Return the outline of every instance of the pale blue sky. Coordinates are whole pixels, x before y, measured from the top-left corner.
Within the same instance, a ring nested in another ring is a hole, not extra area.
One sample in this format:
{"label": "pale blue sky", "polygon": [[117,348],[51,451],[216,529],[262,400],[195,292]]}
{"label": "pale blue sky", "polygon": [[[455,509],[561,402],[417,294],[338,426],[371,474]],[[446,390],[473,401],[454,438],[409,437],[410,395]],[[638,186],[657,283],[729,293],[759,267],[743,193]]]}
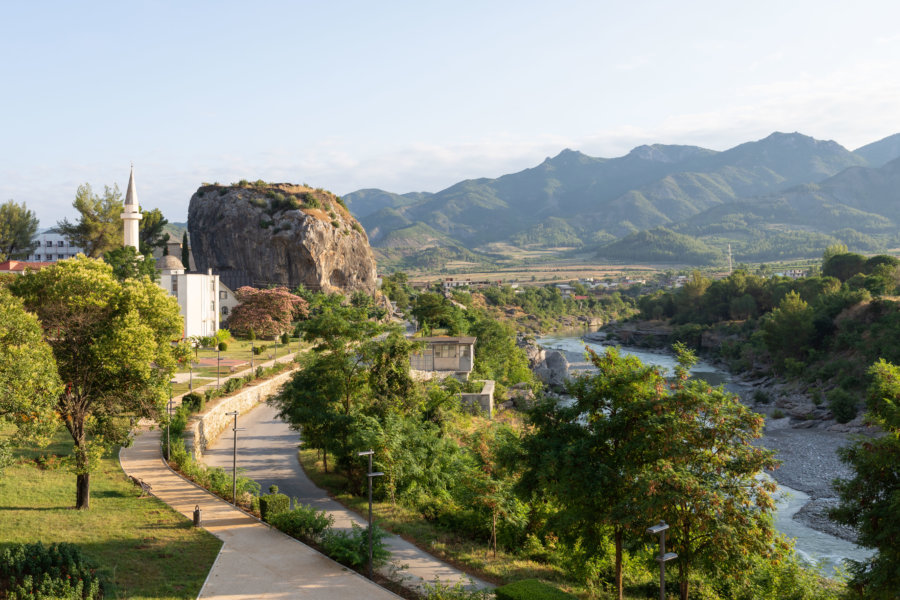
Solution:
{"label": "pale blue sky", "polygon": [[797,131],[854,148],[900,131],[900,3],[893,1],[809,1],[553,2],[246,2],[20,2],[0,0],[0,200],[25,201],[47,227],[74,212],[70,206],[79,183],[126,185],[130,161],[134,161],[141,205],[161,209],[170,221],[185,221],[189,197],[202,182],[233,182],[243,178],[310,183],[343,194],[366,186],[398,192],[439,190],[465,178],[494,177],[534,165],[568,147],[596,156],[619,156],[641,143],[682,143],[722,149],[778,131]]}

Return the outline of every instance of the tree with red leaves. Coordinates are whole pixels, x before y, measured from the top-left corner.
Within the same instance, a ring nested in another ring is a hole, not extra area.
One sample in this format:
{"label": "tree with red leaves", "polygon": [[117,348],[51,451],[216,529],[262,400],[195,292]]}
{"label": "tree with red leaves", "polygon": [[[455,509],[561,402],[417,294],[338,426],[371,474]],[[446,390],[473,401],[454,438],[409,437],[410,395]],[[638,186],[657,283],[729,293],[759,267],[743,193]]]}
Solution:
{"label": "tree with red leaves", "polygon": [[244,337],[249,335],[252,330],[258,337],[267,338],[279,335],[291,329],[294,320],[304,317],[308,314],[308,304],[304,299],[289,292],[285,286],[268,289],[258,289],[245,286],[235,290],[235,296],[242,303],[234,309],[228,321],[229,329],[238,336]]}

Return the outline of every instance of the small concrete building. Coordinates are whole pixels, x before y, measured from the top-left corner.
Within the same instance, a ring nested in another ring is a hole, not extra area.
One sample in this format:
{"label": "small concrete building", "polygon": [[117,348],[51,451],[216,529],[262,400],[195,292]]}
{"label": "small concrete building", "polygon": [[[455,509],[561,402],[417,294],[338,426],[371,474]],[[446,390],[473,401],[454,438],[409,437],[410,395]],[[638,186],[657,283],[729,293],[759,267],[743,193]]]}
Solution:
{"label": "small concrete building", "polygon": [[447,336],[434,336],[430,337],[410,337],[410,341],[425,342],[426,346],[421,352],[415,352],[410,355],[410,361],[411,369],[416,371],[433,372],[440,374],[453,374],[462,379],[466,380],[474,365],[474,351],[475,337],[459,336],[455,337]]}

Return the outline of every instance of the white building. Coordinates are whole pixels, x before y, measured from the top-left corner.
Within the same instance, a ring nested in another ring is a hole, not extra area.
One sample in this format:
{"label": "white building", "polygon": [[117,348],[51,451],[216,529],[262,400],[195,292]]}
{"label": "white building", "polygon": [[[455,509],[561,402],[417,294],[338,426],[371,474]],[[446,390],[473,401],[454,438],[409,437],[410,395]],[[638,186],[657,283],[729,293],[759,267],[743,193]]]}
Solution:
{"label": "white building", "polygon": [[79,253],[83,252],[82,248],[73,245],[67,238],[60,234],[54,233],[44,232],[36,235],[35,239],[39,244],[30,255],[24,260],[31,262],[53,262],[74,257]]}
{"label": "white building", "polygon": [[176,256],[168,255],[160,258],[157,262],[157,267],[160,271],[160,286],[178,300],[184,322],[184,337],[203,336],[212,336],[219,330],[219,301],[221,290],[218,276],[210,272],[206,274],[194,273],[186,273],[181,261]]}

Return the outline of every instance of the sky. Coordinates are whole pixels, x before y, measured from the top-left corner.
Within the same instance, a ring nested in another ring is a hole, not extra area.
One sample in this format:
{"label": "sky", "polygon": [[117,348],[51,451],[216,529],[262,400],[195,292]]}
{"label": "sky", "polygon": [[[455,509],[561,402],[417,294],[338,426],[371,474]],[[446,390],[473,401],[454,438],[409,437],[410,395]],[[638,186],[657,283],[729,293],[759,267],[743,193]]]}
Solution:
{"label": "sky", "polygon": [[531,167],[569,147],[593,156],[615,157],[645,143],[690,144],[721,150],[783,130],[835,141],[852,150],[900,131],[900,3],[893,1],[609,1],[351,2],[291,1],[3,2],[0,7],[0,199],[26,203],[46,228],[77,215],[71,205],[79,184],[126,186],[132,162],[142,208],[159,208],[171,222],[185,221],[190,197],[203,182],[231,183],[242,179],[311,184],[342,195],[362,188],[436,192],[464,179],[497,176]]}

